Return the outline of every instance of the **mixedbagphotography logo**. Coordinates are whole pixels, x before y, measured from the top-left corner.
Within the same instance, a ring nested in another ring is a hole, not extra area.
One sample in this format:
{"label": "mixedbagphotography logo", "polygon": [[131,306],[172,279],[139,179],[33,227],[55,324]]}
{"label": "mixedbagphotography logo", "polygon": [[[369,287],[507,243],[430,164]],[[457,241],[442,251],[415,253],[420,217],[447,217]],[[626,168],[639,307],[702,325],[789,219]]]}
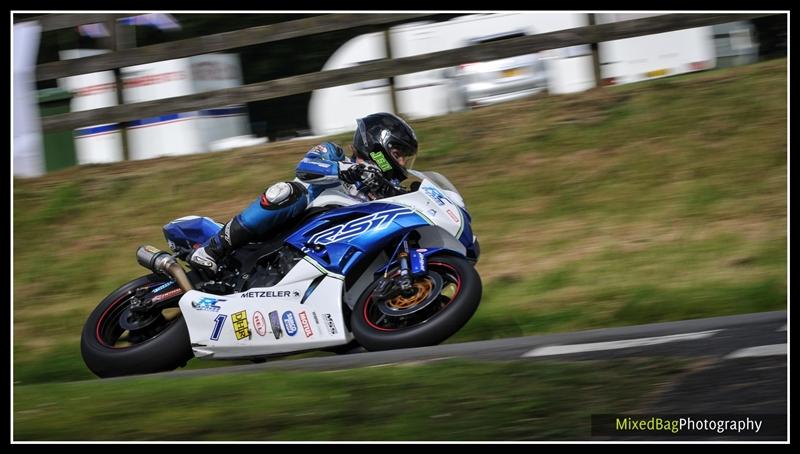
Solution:
{"label": "mixedbagphotography logo", "polygon": [[768,414],[745,414],[741,415],[723,414],[693,415],[681,414],[657,415],[624,415],[602,414],[591,416],[591,428],[592,436],[616,437],[673,437],[677,438],[686,436],[694,438],[703,437],[715,438],[724,437],[752,437],[778,439],[786,439],[787,423],[786,415]]}

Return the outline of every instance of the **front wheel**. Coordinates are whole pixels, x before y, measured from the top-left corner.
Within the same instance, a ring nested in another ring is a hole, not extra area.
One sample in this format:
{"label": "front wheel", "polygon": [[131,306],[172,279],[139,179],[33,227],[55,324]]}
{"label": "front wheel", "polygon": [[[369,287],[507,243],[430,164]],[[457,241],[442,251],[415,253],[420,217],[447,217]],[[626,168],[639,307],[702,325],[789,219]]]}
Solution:
{"label": "front wheel", "polygon": [[414,279],[416,293],[410,297],[398,296],[390,300],[377,302],[372,296],[378,281],[374,282],[366,289],[357,302],[351,316],[351,327],[356,340],[368,350],[381,350],[422,347],[439,344],[454,334],[467,323],[478,307],[482,292],[482,286],[479,275],[470,262],[462,258],[451,256],[434,256],[428,259],[428,274]]}
{"label": "front wheel", "polygon": [[102,301],[91,314],[85,323],[81,339],[81,351],[85,363],[92,372],[102,378],[116,376],[151,373],[172,370],[185,364],[193,356],[187,326],[178,306],[180,294],[166,301],[166,307],[158,312],[133,319],[130,309],[132,301],[137,293],[144,294],[167,282],[167,278],[152,273],[132,281],[117,289]]}

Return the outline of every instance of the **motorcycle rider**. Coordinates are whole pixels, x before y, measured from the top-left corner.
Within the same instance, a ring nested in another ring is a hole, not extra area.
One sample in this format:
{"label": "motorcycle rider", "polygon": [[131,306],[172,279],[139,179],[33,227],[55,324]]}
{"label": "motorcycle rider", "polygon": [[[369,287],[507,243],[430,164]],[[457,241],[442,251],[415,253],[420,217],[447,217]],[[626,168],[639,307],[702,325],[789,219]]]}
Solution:
{"label": "motorcycle rider", "polygon": [[342,147],[332,142],[324,142],[310,149],[296,167],[296,178],[292,181],[273,184],[243,211],[232,218],[204,246],[195,250],[188,259],[191,264],[215,273],[218,269],[218,265],[232,250],[249,242],[265,237],[278,226],[290,221],[303,213],[308,205],[325,189],[343,185],[346,192],[352,196],[366,201],[400,194],[405,192],[398,184],[408,177],[407,170],[412,168],[417,153],[418,143],[414,130],[403,120],[393,114],[381,112],[357,119],[357,127],[350,150],[353,154],[350,158],[346,157]]}

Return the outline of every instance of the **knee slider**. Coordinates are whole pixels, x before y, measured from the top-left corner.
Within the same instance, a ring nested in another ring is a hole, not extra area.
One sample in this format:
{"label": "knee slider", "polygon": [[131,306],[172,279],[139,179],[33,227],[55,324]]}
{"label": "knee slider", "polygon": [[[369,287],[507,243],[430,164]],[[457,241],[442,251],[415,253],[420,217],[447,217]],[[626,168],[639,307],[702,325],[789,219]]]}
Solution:
{"label": "knee slider", "polygon": [[269,187],[261,197],[260,203],[263,209],[279,209],[290,205],[302,197],[305,197],[307,192],[305,187],[301,184],[296,182],[280,182]]}

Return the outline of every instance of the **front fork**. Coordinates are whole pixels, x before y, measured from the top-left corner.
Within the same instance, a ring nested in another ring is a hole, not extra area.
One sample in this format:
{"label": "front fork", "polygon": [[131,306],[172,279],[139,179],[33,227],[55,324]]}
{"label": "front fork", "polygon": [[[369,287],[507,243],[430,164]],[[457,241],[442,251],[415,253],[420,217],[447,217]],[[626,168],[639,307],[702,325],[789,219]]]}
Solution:
{"label": "front fork", "polygon": [[426,250],[412,249],[409,248],[408,242],[405,238],[401,244],[401,249],[397,255],[397,263],[399,266],[399,273],[397,276],[389,277],[389,271],[392,260],[391,257],[386,267],[384,274],[379,280],[374,293],[376,300],[388,300],[396,297],[400,295],[407,298],[413,296],[417,291],[413,284],[414,278],[426,274],[426,263],[425,256],[421,253]]}

